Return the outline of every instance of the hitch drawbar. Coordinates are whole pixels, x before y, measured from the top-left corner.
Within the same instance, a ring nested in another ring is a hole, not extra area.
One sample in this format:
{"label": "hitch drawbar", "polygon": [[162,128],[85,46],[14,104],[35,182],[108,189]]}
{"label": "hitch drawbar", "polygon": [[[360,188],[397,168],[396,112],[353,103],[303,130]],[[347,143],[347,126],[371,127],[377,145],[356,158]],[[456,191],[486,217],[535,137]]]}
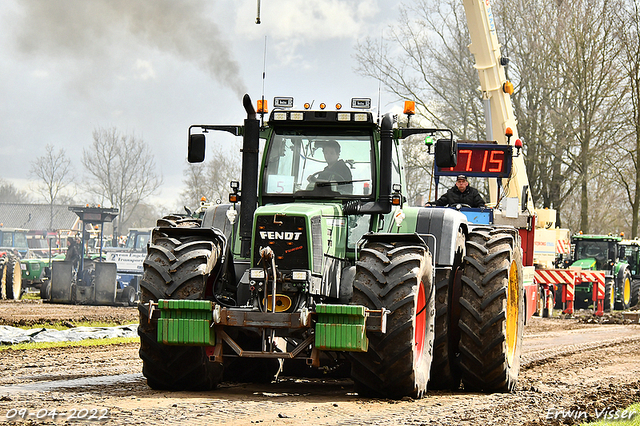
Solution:
{"label": "hitch drawbar", "polygon": [[[368,347],[366,332],[386,333],[386,322],[389,311],[385,309],[371,310],[359,305],[315,305],[315,312],[304,311],[291,313],[277,312],[262,312],[239,308],[226,308],[211,301],[199,300],[160,300],[156,303],[149,302],[150,318],[158,318],[157,341],[170,345],[216,346],[218,334],[227,335],[223,328],[230,327],[249,327],[263,329],[300,329],[307,328],[313,330],[315,348],[319,350],[366,352]],[[153,314],[155,310],[159,311],[159,317]]]}

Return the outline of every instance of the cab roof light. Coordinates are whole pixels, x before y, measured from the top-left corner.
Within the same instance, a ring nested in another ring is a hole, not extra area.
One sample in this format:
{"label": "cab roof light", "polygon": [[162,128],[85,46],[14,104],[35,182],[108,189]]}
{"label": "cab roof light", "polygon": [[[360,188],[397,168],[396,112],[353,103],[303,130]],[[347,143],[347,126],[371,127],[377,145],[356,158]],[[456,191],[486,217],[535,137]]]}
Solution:
{"label": "cab roof light", "polygon": [[371,107],[371,99],[369,98],[352,98],[351,101],[351,108],[358,109],[370,109]]}
{"label": "cab roof light", "polygon": [[510,81],[506,81],[504,82],[502,88],[504,92],[510,95],[512,95],[514,92],[514,88],[513,83],[510,82]]}
{"label": "cab roof light", "polygon": [[357,122],[364,122],[368,121],[368,114],[366,113],[354,113],[354,115],[353,120]]}
{"label": "cab roof light", "polygon": [[321,110],[324,110],[326,108],[326,104],[324,103],[320,103],[319,107],[320,107]]}
{"label": "cab roof light", "polygon": [[339,112],[337,115],[337,120],[340,121],[350,121],[351,119],[351,114],[347,112]]}
{"label": "cab roof light", "polygon": [[304,113],[302,112],[291,112],[290,115],[290,120],[296,120],[301,121],[299,120],[304,120]]}
{"label": "cab roof light", "polygon": [[304,109],[308,110],[309,109],[311,108],[311,104],[307,102],[307,103],[304,104]]}
{"label": "cab roof light", "polygon": [[408,100],[404,102],[404,111],[403,113],[407,115],[414,115],[415,113],[415,101],[408,101]]}
{"label": "cab roof light", "polygon": [[267,113],[268,111],[268,104],[267,100],[265,100],[259,99],[261,100],[257,100],[257,113]]}
{"label": "cab roof light", "polygon": [[273,115],[273,120],[278,121],[283,121],[287,119],[287,113],[285,112],[274,112]]}
{"label": "cab roof light", "polygon": [[276,108],[292,108],[294,105],[293,101],[293,97],[274,97],[273,104],[275,109]]}
{"label": "cab roof light", "polygon": [[337,103],[335,107],[336,107],[336,110],[340,110],[342,107],[341,103]]}

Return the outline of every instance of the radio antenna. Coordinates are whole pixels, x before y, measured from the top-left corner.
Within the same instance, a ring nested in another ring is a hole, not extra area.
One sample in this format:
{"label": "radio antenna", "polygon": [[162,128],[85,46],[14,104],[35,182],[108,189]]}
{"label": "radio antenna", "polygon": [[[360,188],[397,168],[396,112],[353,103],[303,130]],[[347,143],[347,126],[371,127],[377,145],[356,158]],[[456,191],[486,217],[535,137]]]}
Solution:
{"label": "radio antenna", "polygon": [[[381,67],[379,71],[378,86],[378,107],[377,105],[378,111],[378,123],[380,126],[381,120],[381,86],[382,70]],[[383,34],[383,30],[381,30],[380,49],[380,55],[382,54]]]}
{"label": "radio antenna", "polygon": [[[261,100],[262,98],[261,122],[262,121],[261,125],[264,126],[264,122],[265,100],[265,90],[266,70],[266,66],[267,44],[267,36],[265,35],[264,41],[263,62],[262,85],[262,95]],[[258,4],[259,4],[259,0],[258,0]]]}
{"label": "radio antenna", "polygon": [[257,11],[256,24],[260,24],[261,22],[260,14],[261,8],[260,3],[261,5],[261,0],[257,0]]}

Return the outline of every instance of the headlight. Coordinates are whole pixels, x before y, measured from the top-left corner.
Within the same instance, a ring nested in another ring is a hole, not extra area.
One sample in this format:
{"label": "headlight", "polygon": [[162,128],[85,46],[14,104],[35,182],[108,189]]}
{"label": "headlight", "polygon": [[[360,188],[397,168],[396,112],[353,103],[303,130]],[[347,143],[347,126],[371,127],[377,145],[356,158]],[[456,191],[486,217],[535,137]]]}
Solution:
{"label": "headlight", "polygon": [[292,280],[295,281],[307,281],[307,279],[308,275],[306,270],[297,270],[292,271]]}
{"label": "headlight", "polygon": [[253,280],[264,280],[265,278],[265,271],[262,269],[251,269],[250,272],[250,278]]}

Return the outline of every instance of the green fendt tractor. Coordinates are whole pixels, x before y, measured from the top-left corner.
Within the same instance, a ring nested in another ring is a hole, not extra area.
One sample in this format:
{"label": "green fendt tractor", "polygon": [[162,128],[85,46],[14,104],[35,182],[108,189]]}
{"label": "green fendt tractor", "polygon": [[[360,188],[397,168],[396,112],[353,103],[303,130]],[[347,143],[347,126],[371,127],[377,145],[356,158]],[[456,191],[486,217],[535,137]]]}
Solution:
{"label": "green fendt tractor", "polygon": [[[261,126],[248,95],[243,100],[247,116],[244,125],[199,125],[189,128],[189,162],[204,161],[205,133],[222,130],[243,137],[242,184],[234,182],[229,204],[208,206],[202,215],[175,215],[160,219],[152,233],[141,282],[140,325],[142,372],[153,389],[196,390],[214,389],[220,381],[271,381],[282,367],[286,374],[310,374],[310,370],[350,374],[359,394],[395,398],[423,396],[429,381],[436,387],[459,387],[461,380],[467,390],[512,391],[519,369],[523,321],[522,260],[519,235],[514,228],[470,225],[463,214],[454,210],[403,206],[403,164],[400,142],[414,133],[438,137],[435,155],[439,167],[455,166],[456,146],[450,130],[399,128],[390,114],[377,123],[369,111],[370,99],[352,99],[352,110],[294,110],[292,98],[276,98],[267,124]],[[265,142],[259,166],[260,139]]]}
{"label": "green fendt tractor", "polygon": [[[584,270],[605,271],[605,294],[604,307],[605,311],[626,309],[637,303],[639,281],[633,281],[633,275],[638,274],[637,267],[637,247],[635,251],[636,260],[633,260],[634,245],[630,242],[623,244],[621,236],[603,235],[586,235],[578,234],[571,237],[572,251],[573,255],[570,267]],[[575,286],[575,305],[576,309],[585,308],[591,303],[594,283],[590,282],[585,282]],[[635,303],[632,294],[635,289]]]}

